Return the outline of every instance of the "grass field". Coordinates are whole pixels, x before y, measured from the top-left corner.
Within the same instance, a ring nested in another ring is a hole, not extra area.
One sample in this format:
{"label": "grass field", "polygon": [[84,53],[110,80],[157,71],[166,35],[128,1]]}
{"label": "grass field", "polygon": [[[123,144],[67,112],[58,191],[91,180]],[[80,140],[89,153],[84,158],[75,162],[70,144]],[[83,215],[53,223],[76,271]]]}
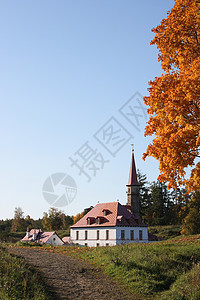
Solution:
{"label": "grass field", "polygon": [[182,228],[181,225],[169,225],[167,226],[149,226],[148,229],[149,232],[157,236],[163,240],[165,240],[176,237],[181,235]]}
{"label": "grass field", "polygon": [[[72,246],[61,246],[57,247],[34,244],[27,244],[17,243],[15,247],[35,247],[49,251],[73,256],[94,265],[95,268],[100,269],[111,277],[113,281],[118,283],[132,294],[138,299],[149,299],[153,298],[158,299],[200,299],[200,235],[192,236],[180,236],[180,226],[157,226],[148,228],[150,232],[157,235],[164,241],[147,244],[139,244],[137,243],[112,247],[101,247],[95,248]],[[8,265],[7,274],[13,274],[13,278],[18,278],[16,274],[27,274],[19,268],[27,268],[27,266],[22,266],[20,260]],[[9,256],[1,249],[1,257],[6,257],[8,262],[16,258]],[[24,292],[27,283],[21,280],[20,290]],[[21,239],[22,232],[12,236],[15,241]],[[57,231],[61,237],[68,235],[68,231]],[[2,265],[6,260],[1,258],[0,263],[1,277],[2,279]],[[0,299],[16,299],[18,298],[2,298],[0,293]],[[29,298],[32,299],[50,299],[48,298]],[[28,297],[19,299],[29,299]],[[32,278],[35,278],[35,273]]]}
{"label": "grass field", "polygon": [[[200,299],[200,235],[195,236],[181,237],[172,239],[165,241],[146,244],[141,244],[135,243],[128,245],[123,245],[111,247],[101,247],[95,248],[72,246],[61,246],[57,247],[47,246],[36,246],[37,248],[45,249],[48,251],[71,255],[82,260],[93,264],[96,268],[101,270],[112,277],[113,281],[118,283],[132,294],[138,299],[149,299],[153,298],[158,299]],[[25,247],[29,247],[27,244]]]}
{"label": "grass field", "polygon": [[35,300],[42,300],[51,299],[50,295],[46,291],[42,280],[22,259],[15,257],[7,252],[6,250],[0,246],[0,299],[7,300],[18,300],[23,299],[30,300],[28,299]]}

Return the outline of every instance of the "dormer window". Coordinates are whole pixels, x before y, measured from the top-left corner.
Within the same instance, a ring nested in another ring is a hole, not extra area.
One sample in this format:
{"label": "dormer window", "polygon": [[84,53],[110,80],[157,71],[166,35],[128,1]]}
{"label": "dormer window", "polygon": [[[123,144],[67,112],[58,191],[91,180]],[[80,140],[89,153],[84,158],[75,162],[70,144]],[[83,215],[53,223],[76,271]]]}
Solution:
{"label": "dormer window", "polygon": [[88,217],[87,220],[87,225],[90,225],[94,223],[95,222],[95,218],[93,217]]}
{"label": "dormer window", "polygon": [[104,217],[102,216],[97,216],[96,219],[96,224],[98,225],[102,223],[104,219]]}
{"label": "dormer window", "polygon": [[107,209],[103,209],[103,216],[107,216],[108,215],[110,211]]}
{"label": "dormer window", "polygon": [[107,210],[105,209],[103,209],[103,216],[106,216],[107,214]]}

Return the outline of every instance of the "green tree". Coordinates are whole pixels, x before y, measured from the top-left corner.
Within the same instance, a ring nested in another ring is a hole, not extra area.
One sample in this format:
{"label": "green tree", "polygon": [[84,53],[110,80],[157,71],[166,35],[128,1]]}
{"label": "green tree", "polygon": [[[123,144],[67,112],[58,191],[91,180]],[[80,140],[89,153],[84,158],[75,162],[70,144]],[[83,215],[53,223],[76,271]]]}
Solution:
{"label": "green tree", "polygon": [[188,204],[188,213],[183,221],[183,229],[181,233],[184,234],[195,234],[200,233],[200,192],[197,192],[192,195],[191,200]]}
{"label": "green tree", "polygon": [[25,229],[25,222],[23,214],[24,216],[24,214],[21,208],[20,207],[16,207],[18,208],[15,208],[14,214],[14,218],[12,222],[12,225],[11,232],[17,232],[24,231]]}
{"label": "green tree", "polygon": [[137,170],[137,173],[138,181],[140,185],[139,195],[140,203],[140,213],[143,221],[148,224],[148,216],[147,212],[149,207],[151,203],[150,202],[150,184],[147,179],[147,175],[143,174],[142,173],[140,170]]}
{"label": "green tree", "polygon": [[62,229],[64,229],[65,230],[69,228],[69,226],[73,225],[73,217],[68,215],[65,215],[63,212],[62,217]]}
{"label": "green tree", "polygon": [[58,210],[58,209],[52,207],[52,208],[49,209],[48,213],[45,212],[43,215],[42,225],[45,230],[58,230],[62,228],[63,220],[63,212]]}
{"label": "green tree", "polygon": [[[53,230],[68,229],[71,224],[72,226],[73,222],[73,217],[71,216],[66,215],[61,211],[53,207],[49,209],[48,213],[46,212],[43,213],[42,226],[44,230]],[[39,225],[40,222],[40,219],[36,221]]]}
{"label": "green tree", "polygon": [[11,219],[7,219],[5,220],[0,220],[0,231],[4,231],[9,232],[11,231],[12,225],[13,220]]}
{"label": "green tree", "polygon": [[148,196],[145,198],[147,199],[145,208],[143,206],[144,212],[144,220],[147,224],[148,225],[168,225],[173,223],[173,218],[172,209],[174,205],[174,203],[168,190],[166,184],[158,182],[154,182],[150,184]]}

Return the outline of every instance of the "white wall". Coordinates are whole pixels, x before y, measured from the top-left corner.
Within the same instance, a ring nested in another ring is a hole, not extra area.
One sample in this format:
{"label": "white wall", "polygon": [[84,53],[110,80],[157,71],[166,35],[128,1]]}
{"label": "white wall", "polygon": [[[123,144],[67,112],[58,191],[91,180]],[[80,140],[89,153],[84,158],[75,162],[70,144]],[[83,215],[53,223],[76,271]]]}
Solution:
{"label": "white wall", "polygon": [[55,245],[59,246],[64,244],[64,242],[55,234],[53,234],[48,240],[46,243],[47,244]]}
{"label": "white wall", "polygon": [[[70,234],[72,242],[75,244],[83,245],[87,244],[87,246],[92,247],[96,247],[98,243],[100,247],[101,246],[107,246],[107,245],[111,246],[116,245],[116,227],[95,227],[91,228],[87,227],[89,228],[71,228]],[[109,230],[109,238],[107,241],[106,238],[106,230]],[[76,232],[79,231],[79,238],[80,239],[76,240]],[[87,240],[85,240],[85,231],[89,232],[87,234]],[[99,230],[99,238],[97,241],[97,230]]]}
{"label": "white wall", "polygon": [[[102,246],[112,246],[117,245],[122,243],[139,242],[148,242],[148,234],[147,227],[91,227],[86,227],[84,228],[71,228],[70,232],[71,242],[75,244],[78,244],[83,246],[87,244],[87,246],[91,247]],[[121,230],[125,230],[125,240],[121,240]],[[134,230],[134,240],[130,240],[130,230]],[[143,240],[139,240],[139,230],[143,230],[142,231]],[[106,230],[109,230],[109,238],[107,241],[106,236]],[[79,233],[79,237],[77,241],[76,237],[76,234],[77,230]],[[99,230],[99,238],[97,241],[97,230]],[[85,239],[85,231],[87,231],[87,239]]]}
{"label": "white wall", "polygon": [[[116,236],[117,242],[116,244],[118,245],[122,243],[142,242],[148,242],[148,232],[147,227],[116,227]],[[123,240],[121,240],[121,230],[124,230],[125,234],[125,239]],[[132,229],[134,232],[134,240],[131,240],[131,238],[130,233]],[[139,239],[139,233],[140,229],[142,232],[142,240]]]}

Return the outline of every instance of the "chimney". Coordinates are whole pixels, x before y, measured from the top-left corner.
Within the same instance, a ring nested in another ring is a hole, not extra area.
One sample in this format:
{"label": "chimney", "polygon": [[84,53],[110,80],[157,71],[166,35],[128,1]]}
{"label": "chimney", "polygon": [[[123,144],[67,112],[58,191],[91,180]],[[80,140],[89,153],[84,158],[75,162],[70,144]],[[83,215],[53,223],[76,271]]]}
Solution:
{"label": "chimney", "polygon": [[30,236],[30,230],[29,225],[27,228],[26,237],[29,238]]}
{"label": "chimney", "polygon": [[35,229],[33,232],[33,241],[36,241],[37,237],[37,234]]}

